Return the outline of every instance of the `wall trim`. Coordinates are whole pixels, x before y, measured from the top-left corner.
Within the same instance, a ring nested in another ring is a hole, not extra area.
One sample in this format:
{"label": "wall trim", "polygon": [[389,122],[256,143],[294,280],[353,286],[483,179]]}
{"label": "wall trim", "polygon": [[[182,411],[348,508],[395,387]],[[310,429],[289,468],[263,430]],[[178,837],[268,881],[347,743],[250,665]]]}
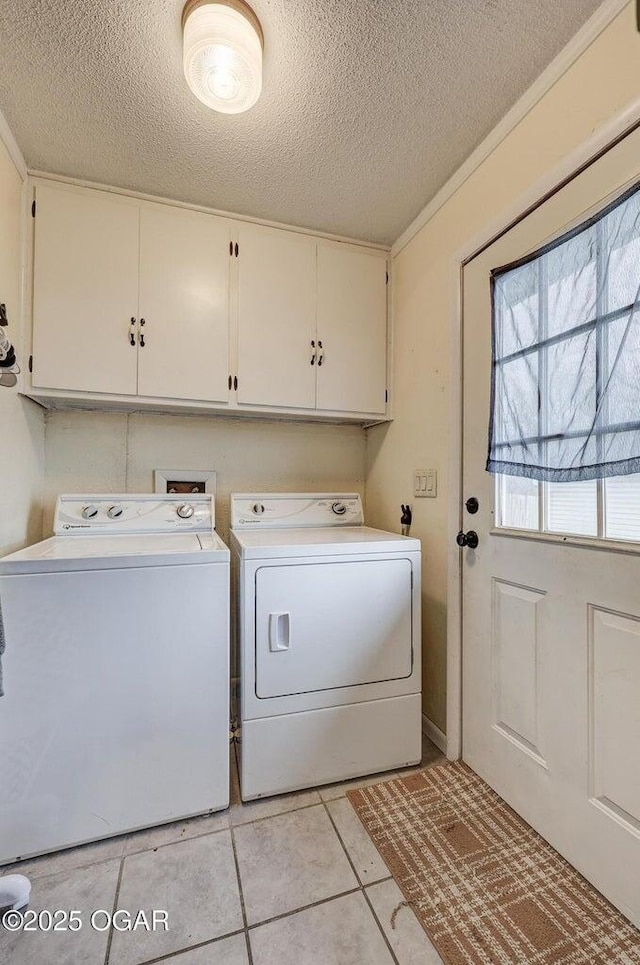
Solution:
{"label": "wall trim", "polygon": [[397,256],[424,226],[462,186],[558,81],[628,4],[630,0],[605,0],[602,4],[487,136],[475,149],[391,246],[392,257]]}
{"label": "wall trim", "polygon": [[25,160],[20,149],[2,112],[0,110],[0,139],[6,148],[23,182],[26,182],[28,174]]}
{"label": "wall trim", "polygon": [[447,754],[447,738],[443,731],[432,721],[424,714],[422,714],[422,733],[435,744],[442,753]]}
{"label": "wall trim", "polygon": [[68,185],[102,191],[139,200],[152,202],[209,214],[239,222],[254,224],[285,230],[341,243],[382,252],[390,252],[390,246],[313,229],[309,227],[286,224],[178,200],[91,181],[64,175],[46,172],[28,168],[29,179],[59,182]]}

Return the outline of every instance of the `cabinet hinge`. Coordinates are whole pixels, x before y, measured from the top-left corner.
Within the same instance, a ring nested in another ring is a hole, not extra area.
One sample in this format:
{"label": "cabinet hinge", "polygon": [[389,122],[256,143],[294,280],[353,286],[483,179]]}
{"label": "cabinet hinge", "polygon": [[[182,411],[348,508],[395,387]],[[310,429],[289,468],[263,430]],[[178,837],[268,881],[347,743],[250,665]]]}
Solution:
{"label": "cabinet hinge", "polygon": [[31,209],[31,213],[33,218],[35,218],[36,214],[36,203],[35,198],[32,202]]}
{"label": "cabinet hinge", "polygon": [[29,356],[28,366],[29,372],[32,373],[33,369],[33,354]]}

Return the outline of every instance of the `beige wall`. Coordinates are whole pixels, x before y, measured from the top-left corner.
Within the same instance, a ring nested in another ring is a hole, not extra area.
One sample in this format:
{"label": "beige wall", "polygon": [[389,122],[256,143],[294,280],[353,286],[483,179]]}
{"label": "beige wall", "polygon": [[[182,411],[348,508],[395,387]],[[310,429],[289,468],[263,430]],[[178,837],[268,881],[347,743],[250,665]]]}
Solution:
{"label": "beige wall", "polygon": [[[421,538],[423,547],[424,687],[423,711],[443,731],[446,725],[446,668],[447,550],[452,535],[447,532],[448,461],[450,456],[449,419],[449,375],[452,259],[456,253],[599,127],[640,95],[640,35],[636,32],[634,3],[629,4],[393,261],[393,297],[395,334],[394,423],[369,430],[367,456],[367,510],[370,524],[387,527],[397,522],[400,502],[410,500],[415,508],[412,534]],[[437,468],[440,477],[437,499],[411,499],[413,468]]]}
{"label": "beige wall", "polygon": [[[18,396],[16,389],[0,386],[0,556],[17,549],[40,537],[42,514],[42,494],[44,455],[44,411],[31,402]],[[4,145],[0,141],[0,302],[5,302],[10,325],[6,331],[17,352],[19,363],[24,366],[26,361],[21,352],[21,216],[22,180]]]}
{"label": "beige wall", "polygon": [[236,491],[284,491],[339,490],[364,492],[365,440],[363,430],[355,426],[317,425],[189,416],[122,414],[81,411],[60,411],[47,414],[45,498],[45,536],[50,534],[55,498],[61,492],[153,492],[153,470],[157,468],[190,469],[212,469],[217,471],[217,530],[225,541],[229,537],[229,493]]}

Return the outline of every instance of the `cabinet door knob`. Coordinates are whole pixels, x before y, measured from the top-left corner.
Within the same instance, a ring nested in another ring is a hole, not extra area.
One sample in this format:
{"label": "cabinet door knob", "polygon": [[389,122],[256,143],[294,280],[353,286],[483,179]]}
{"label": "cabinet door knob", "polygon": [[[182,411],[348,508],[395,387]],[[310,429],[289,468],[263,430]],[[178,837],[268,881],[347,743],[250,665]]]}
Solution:
{"label": "cabinet door knob", "polygon": [[[140,347],[145,347],[145,341],[144,332],[141,332],[139,341]],[[146,320],[142,317],[140,320],[140,327],[142,328],[146,324]]]}
{"label": "cabinet door knob", "polygon": [[129,337],[130,345],[133,346],[136,344],[135,333],[133,329],[137,321],[135,317],[131,317],[130,322],[131,328],[129,332]]}
{"label": "cabinet door knob", "polygon": [[318,340],[318,347],[320,350],[318,358],[318,364],[319,368],[323,363],[324,357],[324,351],[322,341]]}
{"label": "cabinet door knob", "polygon": [[313,367],[314,363],[315,365],[317,352],[315,344],[315,340],[311,340],[311,346],[313,350],[312,355],[310,361],[310,363]]}

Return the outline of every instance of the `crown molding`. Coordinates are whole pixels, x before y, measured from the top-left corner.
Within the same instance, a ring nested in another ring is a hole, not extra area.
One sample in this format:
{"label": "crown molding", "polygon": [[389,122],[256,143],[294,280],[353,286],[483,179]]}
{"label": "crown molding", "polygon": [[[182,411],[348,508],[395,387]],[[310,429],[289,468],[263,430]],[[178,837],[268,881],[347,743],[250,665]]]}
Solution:
{"label": "crown molding", "polygon": [[598,37],[632,0],[607,0],[603,3],[501,120],[456,171],[391,246],[392,257],[397,256],[415,236],[462,186],[547,93],[562,77]]}

